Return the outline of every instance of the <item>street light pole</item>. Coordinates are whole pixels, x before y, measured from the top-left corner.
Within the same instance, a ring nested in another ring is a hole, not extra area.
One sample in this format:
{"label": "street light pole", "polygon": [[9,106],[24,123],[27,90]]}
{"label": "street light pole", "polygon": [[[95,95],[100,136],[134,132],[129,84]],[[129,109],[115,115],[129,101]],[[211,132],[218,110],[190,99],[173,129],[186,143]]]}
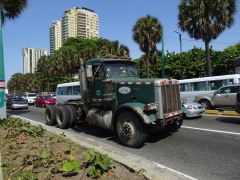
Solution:
{"label": "street light pole", "polygon": [[181,33],[180,33],[176,31],[174,31],[174,32],[179,34],[180,46],[180,55],[182,52],[182,44],[181,37]]}
{"label": "street light pole", "polygon": [[[182,53],[182,44],[181,37],[181,33],[180,33],[176,31],[174,31],[174,32],[179,34],[180,46],[180,64],[181,62],[181,61],[182,57],[181,59]],[[180,74],[180,79],[182,79],[182,70]]]}
{"label": "street light pole", "polygon": [[[162,78],[165,78],[165,69],[164,54],[164,32],[162,28]],[[152,27],[152,31],[153,30],[160,34],[160,32],[158,32],[156,28]]]}

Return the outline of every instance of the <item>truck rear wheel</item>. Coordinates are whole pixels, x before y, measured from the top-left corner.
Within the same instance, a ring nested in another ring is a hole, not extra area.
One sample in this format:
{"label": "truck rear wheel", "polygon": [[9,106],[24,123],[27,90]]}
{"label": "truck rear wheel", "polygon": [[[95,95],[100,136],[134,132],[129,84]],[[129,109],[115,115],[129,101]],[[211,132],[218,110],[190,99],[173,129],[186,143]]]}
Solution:
{"label": "truck rear wheel", "polygon": [[45,117],[46,121],[49,126],[52,126],[56,124],[56,107],[54,105],[51,105],[47,106],[47,107],[45,111]]}
{"label": "truck rear wheel", "polygon": [[77,120],[77,114],[76,110],[73,105],[67,105],[66,107],[68,108],[70,115],[70,122],[69,127],[72,127],[76,124]]}
{"label": "truck rear wheel", "polygon": [[145,143],[147,136],[147,129],[145,125],[141,123],[139,118],[133,113],[128,111],[127,111],[120,114],[117,120],[117,133],[120,140],[123,144],[129,147],[135,148],[140,147]]}
{"label": "truck rear wheel", "polygon": [[70,113],[67,107],[65,106],[58,106],[57,109],[56,117],[57,125],[60,127],[58,128],[64,129],[68,128],[70,123]]}

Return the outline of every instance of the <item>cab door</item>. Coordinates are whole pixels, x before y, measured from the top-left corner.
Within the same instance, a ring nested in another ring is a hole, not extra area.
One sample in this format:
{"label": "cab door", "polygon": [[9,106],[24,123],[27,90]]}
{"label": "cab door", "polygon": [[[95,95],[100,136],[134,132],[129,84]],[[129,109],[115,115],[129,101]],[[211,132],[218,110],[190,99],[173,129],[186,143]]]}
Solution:
{"label": "cab door", "polygon": [[103,85],[102,80],[104,76],[104,74],[103,70],[102,65],[94,65],[92,66],[93,72],[93,77],[92,82],[89,83],[90,97],[91,101],[94,102],[101,102],[102,100],[103,95],[102,88],[103,90]]}

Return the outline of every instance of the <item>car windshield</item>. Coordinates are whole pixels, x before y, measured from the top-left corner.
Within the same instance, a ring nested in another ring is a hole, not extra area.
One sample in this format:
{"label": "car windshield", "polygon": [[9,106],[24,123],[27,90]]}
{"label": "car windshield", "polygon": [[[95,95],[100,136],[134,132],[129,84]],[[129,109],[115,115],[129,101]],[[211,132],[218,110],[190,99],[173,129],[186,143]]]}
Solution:
{"label": "car windshield", "polygon": [[26,101],[22,98],[11,98],[11,99],[13,102],[20,101]]}
{"label": "car windshield", "polygon": [[28,94],[28,97],[36,97],[38,95],[34,94]]}
{"label": "car windshield", "polygon": [[125,62],[121,62],[117,61],[118,62],[104,62],[106,63],[107,73],[110,77],[137,77],[138,75],[136,65],[135,63],[130,61],[129,62],[123,61]]}
{"label": "car windshield", "polygon": [[53,97],[51,96],[43,96],[44,99],[53,99]]}

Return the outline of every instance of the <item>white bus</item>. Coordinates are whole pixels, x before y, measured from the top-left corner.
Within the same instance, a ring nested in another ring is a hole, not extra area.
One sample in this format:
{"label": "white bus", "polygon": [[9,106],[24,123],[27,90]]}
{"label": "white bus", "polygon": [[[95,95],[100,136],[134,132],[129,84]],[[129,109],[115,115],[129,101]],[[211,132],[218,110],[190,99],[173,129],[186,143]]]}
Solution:
{"label": "white bus", "polygon": [[77,99],[81,98],[80,91],[80,82],[69,82],[71,83],[67,83],[59,84],[57,85],[56,94],[56,104],[65,102],[66,101],[72,99]]}
{"label": "white bus", "polygon": [[206,94],[209,93],[213,92],[219,88],[223,86],[228,85],[240,83],[240,74],[231,74],[233,75],[229,75],[213,76],[209,77],[195,78],[189,79],[179,80],[180,86],[180,90],[181,98],[184,98],[188,100],[186,101],[193,101],[196,95]]}

